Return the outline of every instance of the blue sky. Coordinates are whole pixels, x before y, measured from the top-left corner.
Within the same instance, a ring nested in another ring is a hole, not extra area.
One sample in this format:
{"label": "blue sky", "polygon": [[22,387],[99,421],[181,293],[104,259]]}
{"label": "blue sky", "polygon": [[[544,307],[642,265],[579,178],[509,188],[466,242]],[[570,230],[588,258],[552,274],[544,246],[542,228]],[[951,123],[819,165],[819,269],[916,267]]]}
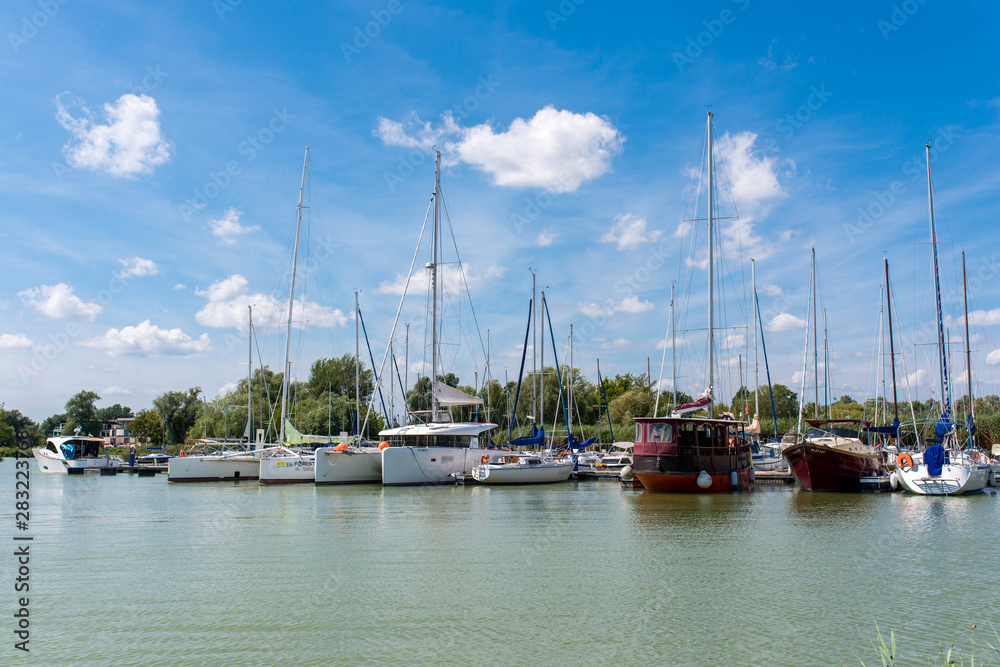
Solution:
{"label": "blue sky", "polygon": [[[753,355],[746,325],[749,261],[754,256],[772,378],[799,392],[811,247],[817,248],[818,285],[828,322],[833,395],[872,396],[883,256],[889,259],[912,397],[926,399],[937,385],[933,349],[923,343],[934,317],[930,284],[924,143],[931,138],[945,308],[955,345],[953,381],[962,382],[959,256],[968,253],[975,394],[998,393],[998,196],[998,9],[985,3],[849,2],[808,6],[750,0],[625,6],[600,2],[421,3],[409,1],[265,4],[234,0],[138,4],[38,0],[5,2],[0,67],[4,104],[0,106],[0,242],[5,270],[0,297],[0,399],[39,420],[58,411],[82,388],[139,410],[164,390],[201,386],[212,397],[246,374],[246,305],[256,305],[263,362],[281,369],[295,211],[305,146],[311,150],[300,293],[292,355],[294,375],[305,379],[312,359],[354,351],[353,293],[357,288],[376,359],[382,356],[433,185],[432,145],[442,148],[446,204],[484,339],[489,328],[493,377],[516,377],[533,267],[546,292],[562,356],[570,323],[577,333],[573,361],[587,375],[643,372],[649,357],[656,377],[667,331],[671,281],[677,282],[681,389],[697,395],[704,389],[704,248],[693,247],[684,219],[702,217],[691,197],[704,145],[706,105],[713,105],[719,160],[729,178],[723,211],[740,219],[723,221],[724,295],[719,394],[725,401],[740,384],[732,354]],[[411,325],[411,381],[424,356],[423,271],[401,317]],[[449,366],[469,384],[484,356],[448,350]],[[449,330],[454,338],[472,339],[468,321]]]}

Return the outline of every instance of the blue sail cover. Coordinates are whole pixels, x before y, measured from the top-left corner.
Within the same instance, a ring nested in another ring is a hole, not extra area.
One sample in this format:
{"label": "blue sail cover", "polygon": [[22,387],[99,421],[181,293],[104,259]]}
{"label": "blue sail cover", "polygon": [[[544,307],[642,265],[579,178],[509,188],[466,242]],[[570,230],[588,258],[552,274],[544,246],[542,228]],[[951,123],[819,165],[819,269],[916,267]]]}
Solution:
{"label": "blue sail cover", "polygon": [[583,441],[578,441],[571,433],[569,439],[569,448],[574,451],[578,450],[582,450],[594,443],[596,440],[596,436]]}
{"label": "blue sail cover", "polygon": [[898,433],[900,429],[900,423],[897,417],[891,426],[879,427],[867,427],[865,430],[873,434],[889,435],[895,438],[898,437]]}
{"label": "blue sail cover", "polygon": [[945,461],[945,451],[941,444],[934,444],[926,449],[923,456],[924,462],[927,466],[929,476],[935,477],[940,475]]}
{"label": "blue sail cover", "polygon": [[532,427],[532,434],[511,440],[508,447],[522,447],[538,449],[544,446],[545,438],[544,428],[539,429],[534,424]]}
{"label": "blue sail cover", "polygon": [[951,421],[947,414],[948,413],[943,413],[940,420],[935,426],[935,433],[937,437],[942,439],[952,430],[953,426]]}

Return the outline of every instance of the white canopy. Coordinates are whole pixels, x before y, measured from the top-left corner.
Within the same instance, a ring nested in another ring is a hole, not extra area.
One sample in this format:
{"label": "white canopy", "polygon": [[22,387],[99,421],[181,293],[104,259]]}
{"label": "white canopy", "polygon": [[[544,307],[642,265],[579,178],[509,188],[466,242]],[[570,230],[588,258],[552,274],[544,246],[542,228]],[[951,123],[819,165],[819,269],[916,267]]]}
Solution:
{"label": "white canopy", "polygon": [[469,395],[457,389],[443,383],[439,381],[435,380],[433,387],[434,397],[440,406],[469,405],[482,405],[483,401],[481,398]]}

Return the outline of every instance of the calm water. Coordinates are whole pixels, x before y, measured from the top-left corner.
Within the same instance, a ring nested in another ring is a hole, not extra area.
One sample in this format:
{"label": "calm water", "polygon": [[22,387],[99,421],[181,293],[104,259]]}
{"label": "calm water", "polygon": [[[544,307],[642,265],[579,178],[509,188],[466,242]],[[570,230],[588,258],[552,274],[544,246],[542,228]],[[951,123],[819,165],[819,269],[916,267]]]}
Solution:
{"label": "calm water", "polygon": [[[616,482],[585,482],[543,487],[260,487],[256,482],[177,485],[157,478],[41,475],[31,466],[31,653],[27,660],[12,648],[13,558],[2,557],[5,628],[0,664],[225,665],[419,662],[508,664],[853,665],[878,661],[871,647],[876,627],[895,630],[902,654],[923,665],[954,641],[966,656],[976,642],[987,642],[990,621],[1000,629],[1000,495],[936,499],[898,494],[826,494],[763,486],[743,495],[668,495],[622,489]],[[14,462],[0,463],[4,503],[4,540],[11,546]]]}

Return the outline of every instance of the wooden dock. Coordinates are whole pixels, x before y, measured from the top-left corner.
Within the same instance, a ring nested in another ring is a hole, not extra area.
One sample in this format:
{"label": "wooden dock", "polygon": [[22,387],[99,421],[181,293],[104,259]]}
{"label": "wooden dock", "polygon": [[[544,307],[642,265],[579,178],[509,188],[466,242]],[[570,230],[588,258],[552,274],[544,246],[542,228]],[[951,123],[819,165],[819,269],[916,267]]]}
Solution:
{"label": "wooden dock", "polygon": [[75,475],[80,475],[88,473],[98,473],[102,476],[114,476],[118,474],[136,474],[141,477],[148,476],[154,476],[160,473],[165,473],[169,470],[167,466],[141,465],[132,466],[126,465],[110,468],[105,467],[97,468],[69,468],[66,474]]}
{"label": "wooden dock", "polygon": [[755,484],[794,484],[795,480],[794,475],[789,471],[755,471]]}

